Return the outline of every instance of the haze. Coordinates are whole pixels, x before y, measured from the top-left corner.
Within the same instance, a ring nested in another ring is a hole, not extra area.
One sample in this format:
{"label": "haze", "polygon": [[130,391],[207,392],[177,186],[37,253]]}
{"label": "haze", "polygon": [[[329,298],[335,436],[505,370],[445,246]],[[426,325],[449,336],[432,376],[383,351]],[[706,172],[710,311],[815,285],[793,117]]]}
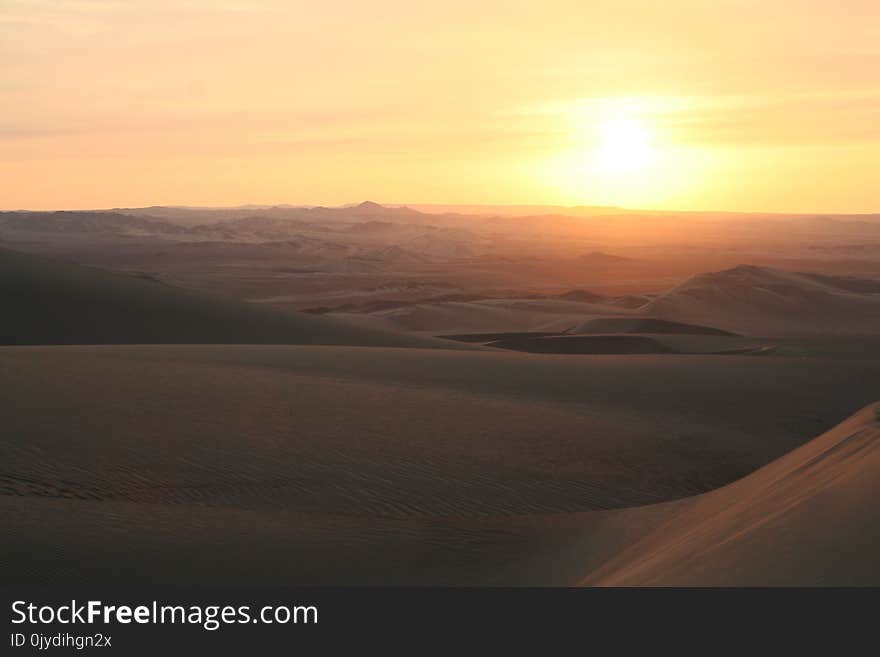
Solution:
{"label": "haze", "polygon": [[6,0],[0,8],[0,207],[42,209],[177,204],[222,205],[287,202],[335,205],[371,197],[389,203],[614,205],[651,208],[825,212],[876,212],[880,185],[880,6],[872,0],[759,2],[755,0],[576,2],[572,1],[415,4],[400,1],[303,3],[267,0],[248,2],[93,0]]}

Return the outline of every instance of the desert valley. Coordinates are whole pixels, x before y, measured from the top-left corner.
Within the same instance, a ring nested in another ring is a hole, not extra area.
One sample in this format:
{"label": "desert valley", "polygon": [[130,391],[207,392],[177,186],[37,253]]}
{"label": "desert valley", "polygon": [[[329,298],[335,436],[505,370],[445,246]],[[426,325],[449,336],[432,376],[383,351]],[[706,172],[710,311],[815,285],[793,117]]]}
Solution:
{"label": "desert valley", "polygon": [[602,207],[479,207],[396,206],[365,202],[346,206],[155,207],[56,212],[0,211],[0,380],[2,513],[7,530],[0,557],[6,583],[312,584],[581,585],[880,585],[880,527],[876,504],[880,483],[880,215],[804,215],[647,211]]}

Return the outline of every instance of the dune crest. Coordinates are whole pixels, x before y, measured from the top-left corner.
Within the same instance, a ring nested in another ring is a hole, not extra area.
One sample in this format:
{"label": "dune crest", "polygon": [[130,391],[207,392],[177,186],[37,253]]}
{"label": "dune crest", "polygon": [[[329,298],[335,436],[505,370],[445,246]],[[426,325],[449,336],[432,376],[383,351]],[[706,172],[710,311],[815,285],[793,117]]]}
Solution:
{"label": "dune crest", "polygon": [[690,278],[640,309],[644,314],[674,321],[704,324],[739,333],[755,335],[835,334],[872,334],[880,330],[880,281],[852,277],[790,272],[767,267],[742,265],[723,271],[699,274]]}
{"label": "dune crest", "polygon": [[741,480],[710,493],[677,503],[673,517],[591,574],[581,583],[589,585],[735,586],[880,585],[880,514],[875,503],[880,491],[880,402],[871,404],[826,433]]}

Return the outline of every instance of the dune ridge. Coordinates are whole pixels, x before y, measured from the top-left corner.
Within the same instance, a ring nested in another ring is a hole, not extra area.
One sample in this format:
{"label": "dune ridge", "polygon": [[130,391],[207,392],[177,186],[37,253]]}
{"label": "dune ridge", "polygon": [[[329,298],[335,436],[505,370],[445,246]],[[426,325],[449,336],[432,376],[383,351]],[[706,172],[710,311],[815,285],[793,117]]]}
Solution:
{"label": "dune ridge", "polygon": [[102,271],[41,257],[0,249],[0,304],[9,310],[0,324],[0,344],[236,344],[312,344],[411,347],[446,349],[475,348],[458,343],[370,327],[355,327],[331,318],[275,310],[260,305],[228,300],[178,289],[155,281]]}
{"label": "dune ridge", "polygon": [[880,514],[875,503],[880,490],[880,401],[869,405],[824,434],[739,481],[712,492],[674,504],[671,518],[582,580],[585,585],[718,586],[867,586],[880,584]]}
{"label": "dune ridge", "polygon": [[382,310],[358,312],[333,312],[332,316],[344,317],[365,326],[399,327],[406,330],[437,334],[522,332],[625,333],[713,335],[776,337],[843,336],[872,336],[880,333],[880,279],[790,271],[763,266],[740,265],[726,270],[696,274],[653,298],[644,298],[642,303],[634,305],[622,303],[623,298],[611,298],[584,292],[543,299],[519,298],[424,302]]}
{"label": "dune ridge", "polygon": [[750,335],[875,334],[880,330],[880,281],[853,277],[791,272],[767,267],[741,265],[728,270],[700,274],[692,277],[642,307],[640,313],[674,321],[705,324],[726,330]]}

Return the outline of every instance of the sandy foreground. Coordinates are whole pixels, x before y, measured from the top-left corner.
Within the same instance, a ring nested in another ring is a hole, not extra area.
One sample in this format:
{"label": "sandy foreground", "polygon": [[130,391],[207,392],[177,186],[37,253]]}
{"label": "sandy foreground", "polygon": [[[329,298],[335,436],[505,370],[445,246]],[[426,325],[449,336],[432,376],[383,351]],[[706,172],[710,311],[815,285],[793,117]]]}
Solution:
{"label": "sandy foreground", "polygon": [[876,584],[880,578],[876,524],[876,409],[872,407],[835,426],[879,397],[880,362],[840,358],[693,356],[558,356],[449,350],[294,346],[157,346],[0,347],[3,485],[2,507],[7,531],[1,558],[6,583],[331,584]]}

